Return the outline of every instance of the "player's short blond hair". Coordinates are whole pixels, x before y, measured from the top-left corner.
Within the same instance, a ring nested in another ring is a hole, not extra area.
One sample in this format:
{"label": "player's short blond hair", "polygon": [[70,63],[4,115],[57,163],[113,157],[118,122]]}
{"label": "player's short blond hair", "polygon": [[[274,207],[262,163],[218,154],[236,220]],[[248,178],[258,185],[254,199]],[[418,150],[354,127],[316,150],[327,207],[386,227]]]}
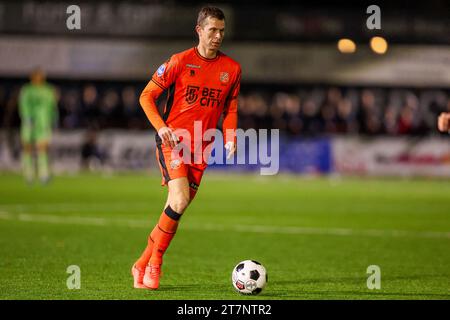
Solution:
{"label": "player's short blond hair", "polygon": [[216,7],[208,6],[202,7],[198,14],[197,24],[201,26],[202,26],[205,20],[209,17],[215,18],[219,20],[225,20],[225,16],[222,10]]}

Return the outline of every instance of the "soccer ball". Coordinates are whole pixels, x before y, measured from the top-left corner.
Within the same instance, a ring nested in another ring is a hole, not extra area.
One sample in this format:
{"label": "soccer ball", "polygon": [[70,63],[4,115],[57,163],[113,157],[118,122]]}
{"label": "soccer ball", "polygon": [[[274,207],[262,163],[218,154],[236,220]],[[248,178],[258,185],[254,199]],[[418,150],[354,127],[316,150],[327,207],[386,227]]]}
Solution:
{"label": "soccer ball", "polygon": [[232,285],[239,293],[244,294],[259,294],[265,286],[268,278],[267,273],[265,267],[258,262],[253,260],[246,260],[238,263],[233,270],[232,275]]}

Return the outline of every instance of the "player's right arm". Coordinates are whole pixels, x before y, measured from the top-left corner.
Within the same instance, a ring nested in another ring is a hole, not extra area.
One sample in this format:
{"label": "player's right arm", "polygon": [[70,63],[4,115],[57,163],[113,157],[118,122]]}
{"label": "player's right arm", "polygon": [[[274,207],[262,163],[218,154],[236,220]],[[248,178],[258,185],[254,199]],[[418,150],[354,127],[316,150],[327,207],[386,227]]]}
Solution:
{"label": "player's right arm", "polygon": [[163,144],[173,147],[176,145],[178,139],[164,121],[159,113],[156,103],[157,100],[164,91],[174,82],[175,82],[178,71],[176,59],[172,58],[160,66],[146,86],[140,96],[140,103],[148,119],[162,140]]}
{"label": "player's right arm", "polygon": [[163,144],[169,146],[174,147],[177,140],[171,129],[166,125],[164,121],[160,115],[157,107],[156,102],[159,97],[165,90],[159,86],[151,79],[141,94],[140,99],[140,103],[148,119],[152,125],[156,130],[158,134],[162,140]]}

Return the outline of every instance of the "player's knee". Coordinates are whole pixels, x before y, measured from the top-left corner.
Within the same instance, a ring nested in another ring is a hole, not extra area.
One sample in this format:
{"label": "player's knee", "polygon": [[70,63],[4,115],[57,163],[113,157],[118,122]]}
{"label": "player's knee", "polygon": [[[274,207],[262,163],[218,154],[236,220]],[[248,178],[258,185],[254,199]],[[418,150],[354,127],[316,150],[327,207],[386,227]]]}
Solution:
{"label": "player's knee", "polygon": [[190,202],[189,196],[187,195],[181,195],[181,194],[174,197],[175,198],[171,201],[170,205],[173,210],[178,213],[181,214],[185,211],[188,206]]}

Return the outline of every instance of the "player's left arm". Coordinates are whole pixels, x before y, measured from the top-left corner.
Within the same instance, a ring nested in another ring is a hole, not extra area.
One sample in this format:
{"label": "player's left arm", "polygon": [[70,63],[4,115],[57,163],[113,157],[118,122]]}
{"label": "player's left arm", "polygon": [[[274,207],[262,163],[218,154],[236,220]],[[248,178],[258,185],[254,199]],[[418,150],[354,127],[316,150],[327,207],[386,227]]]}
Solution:
{"label": "player's left arm", "polygon": [[235,153],[236,149],[236,134],[238,119],[238,97],[240,89],[241,71],[239,68],[236,79],[231,90],[224,109],[223,125],[223,129],[225,140],[224,139],[225,147],[228,152],[227,158],[231,158],[231,156]]}

